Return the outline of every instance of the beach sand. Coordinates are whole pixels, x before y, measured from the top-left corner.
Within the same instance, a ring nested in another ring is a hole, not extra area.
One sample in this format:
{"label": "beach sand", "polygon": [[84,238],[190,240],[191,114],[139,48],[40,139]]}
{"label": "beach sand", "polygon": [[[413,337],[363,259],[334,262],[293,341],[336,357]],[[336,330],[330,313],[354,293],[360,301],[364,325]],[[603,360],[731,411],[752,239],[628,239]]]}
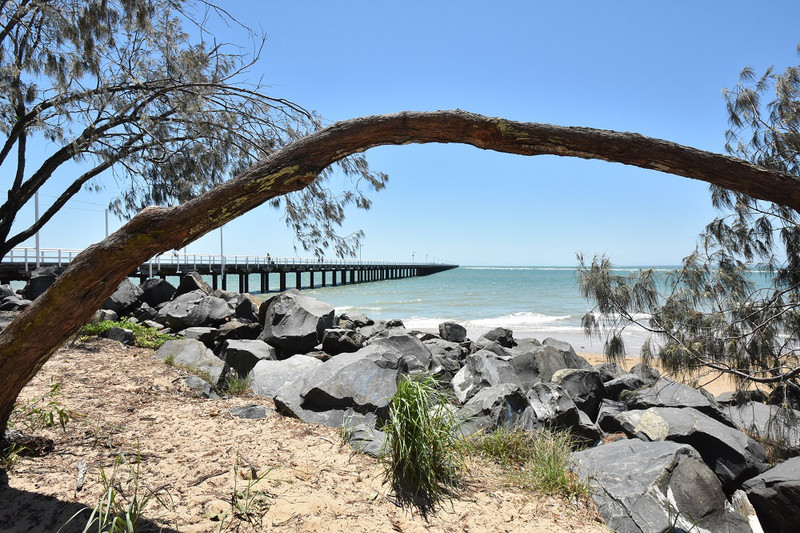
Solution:
{"label": "beach sand", "polygon": [[[153,499],[144,513],[147,523],[143,531],[156,531],[162,526],[185,533],[219,531],[300,531],[332,533],[453,531],[584,532],[606,531],[594,511],[584,504],[534,495],[508,486],[497,467],[481,460],[472,461],[469,480],[459,496],[427,518],[396,505],[376,460],[350,451],[335,429],[311,425],[275,414],[266,419],[250,420],[231,417],[230,409],[255,403],[272,407],[272,401],[252,396],[210,400],[195,398],[180,383],[184,373],[157,360],[152,351],[124,346],[109,340],[93,339],[60,349],[22,392],[21,402],[43,396],[54,382],[62,383],[61,405],[77,414],[62,433],[61,429],[36,431],[55,440],[55,451],[41,458],[22,457],[7,475],[8,487],[0,489],[0,531],[55,531],[83,506],[95,506],[103,490],[99,469],[111,473],[116,456],[123,452],[131,462],[139,455],[139,482],[143,488],[157,489],[164,506]],[[250,516],[251,524],[231,511],[234,491],[244,492],[253,475],[265,477],[251,488],[252,511],[261,500],[268,506]],[[76,491],[80,464],[86,465],[85,485]],[[128,477],[124,465],[119,479]]]}

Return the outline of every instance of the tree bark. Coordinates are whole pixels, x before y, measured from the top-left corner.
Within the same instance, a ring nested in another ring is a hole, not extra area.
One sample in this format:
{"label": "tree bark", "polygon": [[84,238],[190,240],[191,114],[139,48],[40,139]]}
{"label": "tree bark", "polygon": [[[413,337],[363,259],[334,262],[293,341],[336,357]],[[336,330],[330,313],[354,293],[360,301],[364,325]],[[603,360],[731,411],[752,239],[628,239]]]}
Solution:
{"label": "tree bark", "polygon": [[4,433],[16,397],[57,348],[81,328],[128,274],[151,257],[167,250],[179,248],[274,197],[304,188],[327,166],[347,156],[376,146],[415,143],[466,143],[479,148],[524,155],[548,154],[610,161],[647,168],[705,181],[800,210],[800,180],[790,175],[762,168],[745,161],[631,133],[510,121],[502,118],[491,118],[460,111],[410,112],[361,118],[338,123],[306,137],[274,153],[238,176],[193,200],[173,208],[146,208],[115,233],[79,254],[50,289],[17,317],[0,335],[0,436]]}

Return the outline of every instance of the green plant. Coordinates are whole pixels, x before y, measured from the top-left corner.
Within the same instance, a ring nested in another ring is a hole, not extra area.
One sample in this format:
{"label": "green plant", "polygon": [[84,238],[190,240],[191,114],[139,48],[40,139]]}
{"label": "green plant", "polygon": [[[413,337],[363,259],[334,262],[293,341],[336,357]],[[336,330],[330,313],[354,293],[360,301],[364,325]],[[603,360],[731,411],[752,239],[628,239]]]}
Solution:
{"label": "green plant", "polygon": [[30,431],[37,431],[43,428],[53,428],[60,427],[64,432],[70,419],[74,417],[76,413],[63,408],[58,398],[61,394],[61,384],[53,381],[48,392],[41,396],[17,404],[12,415],[12,421],[24,423]]}
{"label": "green plant", "polygon": [[117,321],[108,320],[86,324],[80,332],[84,335],[102,335],[109,331],[112,327],[119,327],[133,331],[135,345],[140,347],[152,349],[157,349],[167,341],[177,338],[172,335],[160,332],[156,329],[133,321],[126,317],[124,317]]}
{"label": "green plant", "polygon": [[241,376],[235,372],[231,372],[227,377],[224,389],[225,393],[230,396],[239,396],[248,394],[251,390],[251,379],[247,376]]}
{"label": "green plant", "polygon": [[23,446],[18,444],[11,444],[4,447],[0,446],[0,470],[11,471],[19,461],[21,456],[30,454],[30,450]]}
{"label": "green plant", "polygon": [[[91,512],[84,527],[83,532],[97,531],[99,533],[132,533],[137,531],[137,524],[154,496],[159,500],[159,494],[162,489],[155,490],[142,486],[140,479],[140,469],[141,459],[138,450],[134,461],[131,465],[124,453],[120,453],[115,459],[111,473],[107,473],[105,469],[101,468],[100,473],[100,480],[103,487],[103,492]],[[59,530],[63,529],[87,509],[82,509],[71,517]],[[120,471],[122,465],[129,465],[127,477],[123,480]]]}
{"label": "green plant", "polygon": [[404,377],[399,381],[397,391],[391,402],[388,421],[386,425],[388,454],[384,458],[386,473],[401,503],[412,503],[424,511],[440,502],[445,497],[452,494],[457,485],[460,474],[464,468],[462,457],[463,443],[459,430],[460,424],[451,410],[447,408],[447,399],[440,390],[437,381],[428,375],[420,378]]}
{"label": "green plant", "polygon": [[268,474],[272,472],[274,466],[268,469],[259,476],[254,467],[249,464],[246,472],[247,482],[244,487],[240,487],[240,478],[242,473],[239,464],[242,457],[238,456],[233,470],[234,478],[234,485],[231,495],[230,510],[211,518],[220,521],[218,531],[222,531],[225,522],[229,514],[240,521],[244,521],[257,529],[262,528],[263,517],[270,509],[272,494],[265,490],[256,489],[256,485],[265,479]]}
{"label": "green plant", "polygon": [[543,494],[560,496],[568,498],[589,496],[590,491],[589,485],[581,480],[569,470],[571,453],[576,447],[577,441],[570,432],[544,428],[532,432],[516,428],[501,428],[489,433],[484,433],[469,440],[469,447],[474,451],[498,463],[509,471],[509,479],[517,486]]}

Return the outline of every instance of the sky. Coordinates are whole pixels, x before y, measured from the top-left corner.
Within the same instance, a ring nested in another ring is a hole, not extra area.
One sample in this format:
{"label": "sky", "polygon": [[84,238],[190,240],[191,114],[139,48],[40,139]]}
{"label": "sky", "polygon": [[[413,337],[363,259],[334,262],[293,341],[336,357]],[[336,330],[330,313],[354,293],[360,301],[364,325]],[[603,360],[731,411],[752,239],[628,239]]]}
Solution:
{"label": "sky", "polygon": [[[268,81],[272,95],[291,100],[322,115],[328,123],[368,115],[413,110],[458,109],[515,120],[636,132],[715,152],[723,152],[727,121],[722,89],[736,85],[741,68],[751,65],[759,74],[772,64],[779,69],[800,63],[796,49],[800,36],[800,2],[682,1],[663,2],[529,1],[323,1],[227,0],[223,3],[232,16],[267,35],[266,49],[250,74]],[[369,211],[351,210],[341,231],[345,234],[361,229],[366,233],[360,253],[363,260],[442,261],[464,265],[575,265],[576,253],[608,255],[617,265],[674,265],[693,250],[698,233],[715,217],[706,183],[612,163],[548,156],[525,157],[484,151],[464,145],[408,145],[372,149],[365,153],[372,169],[389,173],[388,188],[372,195],[373,205]],[[273,208],[263,206],[224,226],[221,245],[226,254],[307,257]],[[104,208],[114,191],[111,185],[103,194],[85,192],[40,232],[41,247],[80,249],[105,237]],[[187,253],[220,253],[219,229],[187,247]],[[247,44],[242,28],[221,25],[214,31],[222,41]],[[41,211],[55,199],[58,182],[44,188],[40,200]],[[34,214],[31,204],[19,219],[29,223]],[[123,223],[109,214],[111,232]],[[10,180],[10,169],[2,168],[0,178]]]}

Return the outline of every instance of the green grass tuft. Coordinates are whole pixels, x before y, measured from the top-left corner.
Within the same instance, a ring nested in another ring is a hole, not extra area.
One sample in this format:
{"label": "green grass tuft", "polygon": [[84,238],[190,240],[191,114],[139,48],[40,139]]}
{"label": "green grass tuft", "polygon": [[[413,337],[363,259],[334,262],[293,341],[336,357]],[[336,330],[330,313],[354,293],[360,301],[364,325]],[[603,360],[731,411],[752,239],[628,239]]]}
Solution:
{"label": "green grass tuft", "polygon": [[247,376],[241,376],[233,370],[227,377],[225,387],[224,393],[229,396],[240,396],[249,394],[251,391],[251,379]]}
{"label": "green grass tuft", "polygon": [[113,327],[119,327],[133,331],[135,345],[143,348],[156,349],[160,348],[163,344],[169,340],[173,340],[177,337],[169,334],[159,332],[157,329],[131,321],[127,318],[123,318],[117,321],[112,321],[108,320],[95,323],[86,324],[81,330],[81,334],[86,335],[101,335],[105,333]]}
{"label": "green grass tuft", "polygon": [[454,492],[464,467],[463,460],[463,442],[459,430],[459,422],[451,410],[447,409],[447,399],[439,390],[439,385],[434,378],[428,376],[420,378],[402,378],[398,384],[397,392],[390,405],[389,419],[386,426],[388,454],[384,457],[386,474],[402,504],[413,504],[424,512],[432,508]]}

